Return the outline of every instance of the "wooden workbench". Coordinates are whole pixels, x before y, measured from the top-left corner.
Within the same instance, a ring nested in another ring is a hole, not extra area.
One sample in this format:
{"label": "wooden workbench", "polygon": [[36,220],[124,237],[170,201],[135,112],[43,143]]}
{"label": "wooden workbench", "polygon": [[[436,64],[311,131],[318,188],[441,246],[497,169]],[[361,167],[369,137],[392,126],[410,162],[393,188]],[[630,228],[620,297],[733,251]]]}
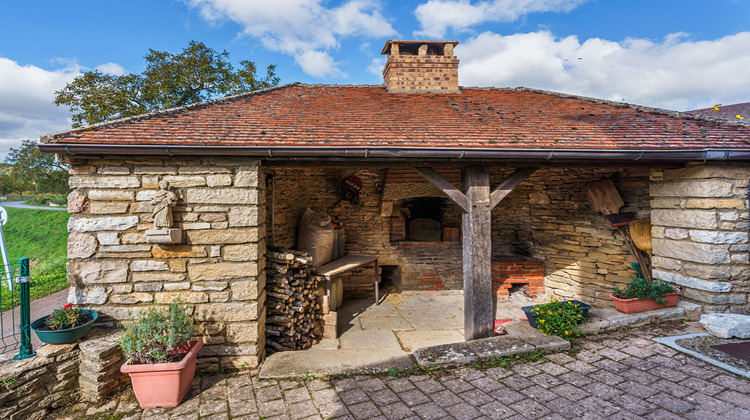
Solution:
{"label": "wooden workbench", "polygon": [[338,276],[359,268],[366,268],[371,265],[374,265],[374,271],[375,301],[377,306],[379,303],[379,276],[378,261],[377,257],[369,256],[347,254],[347,255],[331,262],[313,269],[315,275],[323,276],[326,280],[326,291],[329,301],[331,300],[331,286],[332,288],[331,278]]}

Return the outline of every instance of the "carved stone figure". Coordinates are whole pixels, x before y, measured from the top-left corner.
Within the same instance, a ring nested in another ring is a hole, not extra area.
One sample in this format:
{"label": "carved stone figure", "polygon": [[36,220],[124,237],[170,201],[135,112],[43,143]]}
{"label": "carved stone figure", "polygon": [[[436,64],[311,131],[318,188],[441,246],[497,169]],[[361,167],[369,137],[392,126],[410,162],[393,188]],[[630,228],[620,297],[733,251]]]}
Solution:
{"label": "carved stone figure", "polygon": [[154,206],[152,214],[154,218],[154,226],[156,229],[163,228],[171,228],[173,224],[172,207],[176,206],[177,198],[173,192],[169,191],[169,183],[165,180],[161,180],[158,185],[160,189],[154,196],[150,202]]}
{"label": "carved stone figure", "polygon": [[176,205],[177,199],[177,195],[169,190],[169,183],[165,180],[161,180],[158,185],[160,189],[155,194],[150,202],[154,206],[152,212],[154,223],[154,229],[146,230],[146,239],[148,243],[167,243],[172,244],[181,242],[182,234],[182,230],[178,228],[171,228],[174,222],[172,212],[172,208]]}

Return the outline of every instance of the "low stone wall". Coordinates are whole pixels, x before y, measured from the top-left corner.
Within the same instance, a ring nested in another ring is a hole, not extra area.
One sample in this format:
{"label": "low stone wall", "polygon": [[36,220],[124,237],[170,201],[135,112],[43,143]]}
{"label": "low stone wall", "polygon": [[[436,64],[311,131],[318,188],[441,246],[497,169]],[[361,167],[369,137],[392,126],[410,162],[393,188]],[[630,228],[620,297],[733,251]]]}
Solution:
{"label": "low stone wall", "polygon": [[0,356],[0,418],[11,420],[34,420],[46,418],[50,409],[58,407],[68,401],[77,393],[78,387],[79,350],[77,343],[62,345],[46,345],[37,350],[36,356],[21,360],[13,360],[13,354],[8,354]]}
{"label": "low stone wall", "polygon": [[115,333],[80,342],[80,353],[79,383],[82,400],[96,402],[100,401],[129,381],[128,375],[120,373],[120,367],[125,361],[123,354],[119,346],[120,333]]}
{"label": "low stone wall", "polygon": [[0,355],[0,419],[21,420],[46,418],[49,411],[77,398],[91,402],[99,402],[120,389],[130,381],[129,376],[120,372],[120,366],[126,361],[119,346],[120,332],[93,331],[84,339],[75,343],[60,345],[45,345],[36,350],[36,355],[22,360],[13,360],[13,354]]}
{"label": "low stone wall", "polygon": [[695,164],[679,169],[651,171],[653,258],[653,271],[654,277],[679,284],[684,287],[681,298],[703,305],[704,312],[721,312],[750,313],[748,294],[750,290],[750,274],[748,230],[750,226],[748,211],[748,182],[750,175],[750,165],[721,163],[717,164]]}

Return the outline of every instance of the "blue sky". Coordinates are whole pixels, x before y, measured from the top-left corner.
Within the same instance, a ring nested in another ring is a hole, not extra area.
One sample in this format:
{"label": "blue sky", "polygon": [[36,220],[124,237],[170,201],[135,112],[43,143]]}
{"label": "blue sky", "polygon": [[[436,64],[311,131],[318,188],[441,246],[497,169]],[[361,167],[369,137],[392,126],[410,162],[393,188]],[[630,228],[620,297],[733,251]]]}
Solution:
{"label": "blue sky", "polygon": [[742,0],[628,0],[430,0],[410,1],[366,0],[331,1],[315,0],[70,0],[6,1],[0,11],[0,157],[25,138],[37,140],[40,135],[69,128],[69,112],[52,104],[54,93],[83,71],[95,69],[114,73],[143,71],[148,48],[178,52],[192,40],[202,41],[214,49],[230,51],[233,62],[248,58],[262,68],[276,63],[282,83],[298,81],[313,83],[380,84],[383,61],[380,51],[386,39],[449,39],[461,41],[455,52],[461,61],[460,84],[468,86],[526,86],[678,110],[750,101],[750,1]]}

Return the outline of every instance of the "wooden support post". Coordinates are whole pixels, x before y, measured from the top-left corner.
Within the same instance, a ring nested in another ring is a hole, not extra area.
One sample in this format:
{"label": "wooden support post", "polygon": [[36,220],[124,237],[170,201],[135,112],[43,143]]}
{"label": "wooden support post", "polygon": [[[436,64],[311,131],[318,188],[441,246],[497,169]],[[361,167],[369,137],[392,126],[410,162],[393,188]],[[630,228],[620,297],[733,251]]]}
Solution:
{"label": "wooden support post", "polygon": [[445,194],[462,209],[463,266],[464,306],[465,321],[464,332],[466,341],[492,336],[494,328],[494,311],[491,274],[491,210],[507,195],[534,172],[537,168],[519,168],[491,192],[490,189],[488,168],[471,166],[463,169],[462,174],[463,193],[430,168],[414,168],[417,172]]}
{"label": "wooden support post", "polygon": [[465,336],[466,341],[492,336],[494,324],[494,313],[491,283],[491,213],[489,171],[487,167],[468,167],[463,169],[462,178],[464,194],[470,203],[467,211],[463,213],[463,257]]}

